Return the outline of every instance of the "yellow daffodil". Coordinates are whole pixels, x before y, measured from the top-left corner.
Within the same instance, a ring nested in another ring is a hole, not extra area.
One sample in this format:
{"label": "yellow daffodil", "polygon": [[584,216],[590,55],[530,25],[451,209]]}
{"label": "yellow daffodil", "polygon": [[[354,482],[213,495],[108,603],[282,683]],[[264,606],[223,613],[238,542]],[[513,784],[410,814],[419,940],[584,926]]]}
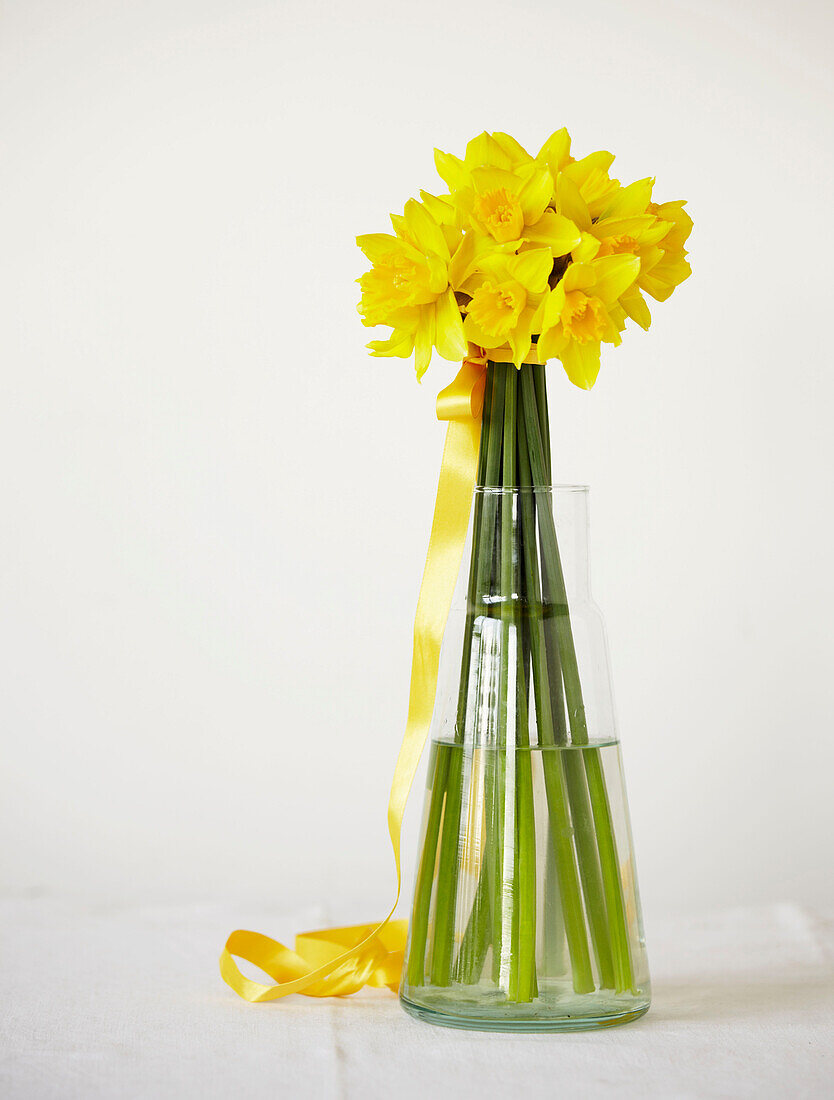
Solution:
{"label": "yellow daffodil", "polygon": [[442,357],[452,360],[461,359],[466,353],[467,347],[458,305],[448,280],[448,267],[451,256],[450,245],[460,233],[440,225],[423,204],[409,199],[402,215],[391,215],[395,234],[368,234],[357,238],[357,243],[372,264],[372,269],[359,279],[362,294],[358,309],[366,326],[391,325],[394,331],[388,340],[372,341],[368,346],[374,355],[408,357],[414,352],[418,380],[426,372],[434,346]]}
{"label": "yellow daffodil", "polygon": [[628,318],[647,329],[652,319],[643,293],[663,302],[690,273],[685,245],[693,225],[681,202],[653,203],[651,177],[623,186],[610,175],[614,155],[602,150],[577,159],[572,155],[570,134],[563,128],[552,133],[534,158],[513,138],[501,132],[479,134],[468,143],[463,159],[435,150],[435,163],[449,193],[439,196],[423,191],[392,219],[394,234],[374,234],[356,239],[374,267],[360,279],[363,294],[359,309],[366,325],[390,324],[391,338],[369,344],[374,355],[406,357],[415,352],[418,377],[423,375],[434,347],[446,359],[462,358],[468,340],[501,361],[523,362],[532,352],[541,361],[559,357],[574,384],[589,389],[598,374],[601,342],[618,344]]}
{"label": "yellow daffodil", "polygon": [[636,256],[625,255],[604,257],[587,263],[572,263],[556,287],[550,291],[541,311],[541,334],[538,341],[538,350],[542,359],[559,357],[572,383],[582,388],[591,389],[599,371],[601,342],[620,344],[620,327],[618,323],[618,299],[633,283],[639,273],[640,261]]}
{"label": "yellow daffodil", "polygon": [[544,302],[553,265],[552,254],[548,248],[527,250],[517,255],[507,255],[497,251],[485,254],[478,262],[476,270],[462,283],[461,292],[470,299],[465,305],[464,333],[469,340],[489,351],[509,348],[508,360],[520,365],[530,351],[536,319]]}
{"label": "yellow daffodil", "polygon": [[619,187],[618,181],[610,178],[608,171],[614,159],[614,155],[606,151],[598,151],[567,165],[560,174],[575,185],[593,217],[598,217],[604,211]]}
{"label": "yellow daffodil", "polygon": [[630,254],[640,257],[640,274],[634,284],[621,296],[620,304],[628,316],[646,330],[652,318],[641,291],[645,290],[659,301],[668,298],[674,288],[691,273],[686,262],[684,244],[693,223],[682,210],[683,203],[666,203],[662,207],[650,202],[654,181],[650,177],[609,193],[599,216],[593,217],[575,182],[561,174],[556,185],[558,198],[582,231],[582,242],[572,253],[573,261],[582,262],[609,255]]}
{"label": "yellow daffodil", "polygon": [[470,226],[478,233],[500,243],[521,240],[525,235],[525,228],[535,225],[542,216],[551,200],[553,192],[551,177],[546,168],[530,164],[515,172],[496,167],[477,167],[471,173],[471,186],[454,194],[454,200],[459,209],[468,214]]}
{"label": "yellow daffodil", "polygon": [[[557,148],[560,135],[558,131],[544,147],[550,159],[535,160],[509,135],[483,133],[469,143],[463,160],[436,150],[435,160],[439,173],[450,188],[449,202],[457,210],[457,223],[468,231],[463,252],[453,270],[458,274],[469,266],[473,259],[496,245],[507,246],[519,251],[548,245],[554,258],[566,255],[580,243],[581,235],[576,225],[553,208],[553,177],[549,165],[561,162]],[[451,280],[457,286],[454,273]]]}
{"label": "yellow daffodil", "polygon": [[686,258],[687,253],[685,246],[693,226],[692,220],[683,208],[686,202],[679,200],[660,204],[650,203],[649,212],[658,218],[660,222],[668,227],[667,231],[657,244],[657,251],[647,258],[641,268],[640,285],[658,302],[666,301],[675,288],[691,274],[691,268]]}
{"label": "yellow daffodil", "polygon": [[[484,133],[469,143],[464,161],[436,149],[435,160],[438,172],[450,188],[450,198],[458,213],[460,224],[470,227],[480,237],[501,244],[531,239],[539,243],[552,242],[558,256],[570,251],[577,228],[566,224],[552,211],[546,225],[542,225],[541,220],[553,198],[553,178],[546,163],[537,162],[508,135]],[[537,234],[531,236],[531,229],[538,226]]]}
{"label": "yellow daffodil", "polygon": [[500,132],[491,133],[483,132],[468,143],[463,160],[436,149],[434,154],[436,169],[452,194],[465,190],[471,186],[470,174],[475,168],[493,167],[511,172],[533,165],[533,159],[520,144],[508,135]]}

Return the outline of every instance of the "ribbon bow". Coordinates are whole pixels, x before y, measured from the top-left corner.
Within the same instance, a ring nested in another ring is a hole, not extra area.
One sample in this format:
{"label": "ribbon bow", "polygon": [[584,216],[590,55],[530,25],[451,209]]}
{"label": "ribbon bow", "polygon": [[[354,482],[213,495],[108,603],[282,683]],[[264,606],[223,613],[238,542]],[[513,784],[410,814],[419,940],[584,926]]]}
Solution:
{"label": "ribbon bow", "polygon": [[[220,974],[236,993],[248,1001],[263,1002],[296,993],[319,997],[348,995],[366,984],[398,989],[407,935],[407,920],[392,920],[401,892],[401,832],[406,803],[430,727],[434,707],[440,650],[464,547],[477,469],[487,358],[485,350],[473,347],[452,383],[440,392],[437,399],[437,417],[448,423],[428,550],[415,617],[410,692],[406,729],[395,768],[388,804],[388,828],[394,855],[397,885],[394,903],[387,917],[377,924],[332,929],[298,935],[295,951],[259,933],[241,930],[231,933],[220,957]],[[272,987],[244,977],[233,956],[257,966],[276,982]]]}

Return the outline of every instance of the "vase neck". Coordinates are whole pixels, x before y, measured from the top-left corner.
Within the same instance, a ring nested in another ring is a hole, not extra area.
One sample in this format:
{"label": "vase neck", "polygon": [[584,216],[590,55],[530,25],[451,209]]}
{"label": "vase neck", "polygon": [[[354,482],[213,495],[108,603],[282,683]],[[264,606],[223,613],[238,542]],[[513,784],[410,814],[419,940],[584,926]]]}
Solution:
{"label": "vase neck", "polygon": [[584,486],[555,486],[552,493],[553,507],[567,592],[570,600],[587,599],[590,595],[589,526],[588,489]]}
{"label": "vase neck", "polygon": [[[559,486],[552,488],[551,445],[545,367],[527,363],[517,369],[513,364],[491,361],[487,367],[477,480],[478,491],[486,495],[505,494],[502,507],[495,515],[513,516],[512,525],[519,524],[517,535],[521,538],[524,521],[530,522],[530,513],[523,508],[533,502],[536,514],[544,507],[552,511],[568,598],[585,598],[589,592],[587,488],[582,486]],[[553,523],[550,519],[551,539]]]}
{"label": "vase neck", "polygon": [[[509,531],[512,558],[521,569],[540,558],[544,544],[553,545],[546,537],[545,511],[551,513],[550,530],[555,526],[556,544],[552,551],[558,555],[568,600],[572,602],[590,597],[588,487],[575,485],[498,486],[480,485],[475,488],[475,505],[472,511],[472,523],[479,523],[478,517],[490,516],[494,554],[498,555],[502,536],[502,528]],[[531,536],[535,547],[532,561],[526,555],[525,540]]]}

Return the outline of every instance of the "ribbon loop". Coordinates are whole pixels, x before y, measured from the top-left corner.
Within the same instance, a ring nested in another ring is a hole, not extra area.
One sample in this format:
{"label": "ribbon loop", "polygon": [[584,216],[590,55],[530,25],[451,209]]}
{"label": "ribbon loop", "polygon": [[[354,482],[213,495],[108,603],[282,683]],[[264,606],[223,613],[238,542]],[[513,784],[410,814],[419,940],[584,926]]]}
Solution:
{"label": "ribbon loop", "polygon": [[[255,932],[238,930],[229,937],[221,957],[221,973],[225,981],[245,999],[251,1002],[267,1001],[295,992],[317,997],[350,995],[367,985],[397,989],[402,966],[408,921],[397,919],[381,926],[361,925],[306,933],[296,936],[295,952],[274,940]],[[270,986],[248,979],[240,972],[232,956],[244,959],[268,974],[278,985]],[[325,975],[316,980],[317,973]]]}
{"label": "ribbon loop", "polygon": [[482,413],[486,373],[486,361],[474,357],[465,359],[454,381],[438,394],[436,408],[438,421],[464,421],[468,419],[480,421]]}

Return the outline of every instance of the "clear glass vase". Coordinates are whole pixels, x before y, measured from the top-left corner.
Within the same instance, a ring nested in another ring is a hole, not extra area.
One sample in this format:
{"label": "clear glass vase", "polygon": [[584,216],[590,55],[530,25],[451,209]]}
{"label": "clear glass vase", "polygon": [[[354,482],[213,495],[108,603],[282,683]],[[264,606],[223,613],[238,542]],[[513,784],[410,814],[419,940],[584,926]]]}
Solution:
{"label": "clear glass vase", "polygon": [[[430,751],[421,844],[400,998],[408,1013],[437,1024],[482,1030],[565,1031],[603,1027],[636,1019],[650,1007],[649,978],[603,622],[589,586],[587,487],[535,485],[535,468],[525,471],[525,446],[535,455],[522,423],[522,380],[506,373],[507,385],[516,386],[519,406],[512,409],[520,464],[503,471],[522,484],[476,488],[468,546],[443,644]],[[500,431],[505,453],[509,439],[494,417],[498,374],[491,378],[493,435]],[[536,401],[532,381],[527,400]]]}

